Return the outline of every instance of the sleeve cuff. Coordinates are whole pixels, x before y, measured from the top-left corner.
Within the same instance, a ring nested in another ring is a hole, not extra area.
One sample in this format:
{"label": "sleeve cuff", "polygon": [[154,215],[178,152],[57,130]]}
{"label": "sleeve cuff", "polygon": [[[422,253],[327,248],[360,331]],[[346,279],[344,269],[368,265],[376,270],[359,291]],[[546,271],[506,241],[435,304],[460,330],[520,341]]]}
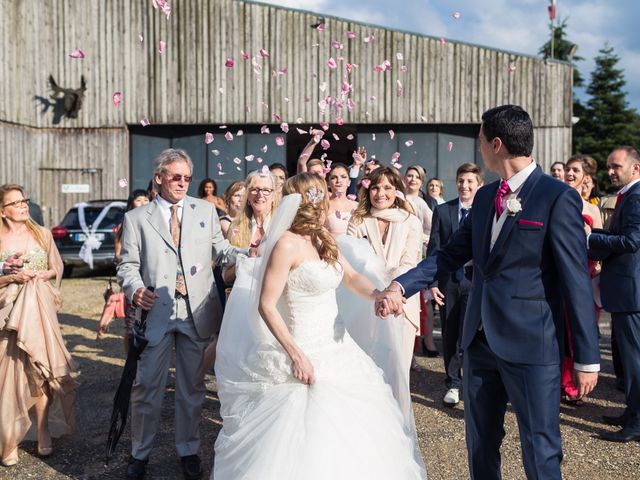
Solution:
{"label": "sleeve cuff", "polygon": [[578,371],[585,372],[599,372],[600,370],[600,364],[583,364],[575,362],[574,363],[574,369]]}
{"label": "sleeve cuff", "polygon": [[352,165],[349,170],[349,177],[352,179],[357,178],[359,175],[359,168],[353,167]]}
{"label": "sleeve cuff", "polygon": [[395,284],[399,286],[400,290],[404,297],[405,291],[404,287],[397,281],[395,280],[393,281],[392,281],[391,285]]}

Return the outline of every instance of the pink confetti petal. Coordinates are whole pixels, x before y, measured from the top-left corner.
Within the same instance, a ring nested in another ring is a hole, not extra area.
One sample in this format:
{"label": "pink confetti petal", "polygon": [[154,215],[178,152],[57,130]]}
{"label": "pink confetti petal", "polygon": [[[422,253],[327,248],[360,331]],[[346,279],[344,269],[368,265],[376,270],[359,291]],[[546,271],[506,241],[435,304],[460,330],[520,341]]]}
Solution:
{"label": "pink confetti petal", "polygon": [[280,128],[284,133],[288,133],[289,129],[289,127],[288,123],[284,122],[282,124],[281,122]]}
{"label": "pink confetti petal", "polygon": [[327,131],[329,128],[329,124],[326,122],[325,121],[321,121],[319,124],[321,128],[325,131]]}
{"label": "pink confetti petal", "polygon": [[218,90],[220,94],[224,94],[224,90],[221,86]]}
{"label": "pink confetti petal", "polygon": [[326,25],[325,23],[321,23],[315,28],[320,32],[324,32],[326,29]]}
{"label": "pink confetti petal", "polygon": [[273,116],[274,120],[277,122],[281,122],[282,119],[279,113],[275,112],[274,111]]}
{"label": "pink confetti petal", "polygon": [[245,155],[245,160],[249,162],[254,161],[255,157],[253,154],[251,154],[246,156]]}
{"label": "pink confetti petal", "polygon": [[348,134],[346,138],[349,140],[353,140],[354,139],[354,135],[352,134]]}
{"label": "pink confetti petal", "polygon": [[373,43],[375,39],[375,36],[373,35],[369,35],[363,39],[365,43]]}
{"label": "pink confetti petal", "polygon": [[397,86],[396,91],[397,97],[401,97],[403,94],[403,85],[400,80],[397,80]]}
{"label": "pink confetti petal", "polygon": [[348,193],[347,198],[353,201],[355,201],[357,197],[355,197],[357,196],[353,194],[349,194]]}
{"label": "pink confetti petal", "polygon": [[249,55],[243,50],[240,51],[240,52],[244,60],[245,60],[249,59]]}
{"label": "pink confetti petal", "polygon": [[154,8],[154,9],[158,9],[162,11],[166,16],[167,20],[169,19],[171,12],[171,7],[168,1],[166,0],[152,0],[152,4]]}
{"label": "pink confetti petal", "polygon": [[408,69],[407,66],[404,65],[400,67],[400,71],[404,73],[405,71],[406,73]]}
{"label": "pink confetti petal", "polygon": [[327,66],[331,69],[333,69],[337,68],[337,64],[333,57],[331,57],[327,62]]}
{"label": "pink confetti petal", "polygon": [[69,57],[77,59],[81,59],[85,58],[85,55],[83,51],[79,49],[76,50],[68,55]]}
{"label": "pink confetti petal", "polygon": [[323,82],[319,85],[319,89],[323,94],[326,91],[327,87],[327,82]]}
{"label": "pink confetti petal", "polygon": [[457,11],[452,13],[452,17],[457,20],[460,19],[461,15],[459,11],[458,13]]}
{"label": "pink confetti petal", "polygon": [[337,118],[336,119],[336,124],[340,126],[344,125],[344,119],[340,117],[339,117]]}
{"label": "pink confetti petal", "polygon": [[237,131],[236,136],[242,136],[244,135],[244,131],[240,129],[240,130]]}
{"label": "pink confetti petal", "polygon": [[267,125],[263,125],[261,128],[260,133],[263,134],[269,134],[270,132],[270,130],[268,126]]}
{"label": "pink confetti petal", "polygon": [[119,187],[124,189],[125,188],[128,186],[128,180],[125,178],[120,178],[119,180],[118,178],[118,183]]}
{"label": "pink confetti petal", "polygon": [[516,70],[516,66],[514,65],[510,65],[508,68],[508,72],[511,73],[515,72]]}
{"label": "pink confetti petal", "polygon": [[264,145],[260,148],[260,150],[262,153],[267,153],[268,149],[268,147],[266,144]]}
{"label": "pink confetti petal", "polygon": [[225,172],[224,172],[220,170],[219,172],[218,170],[218,175],[221,176],[225,175],[227,173]]}
{"label": "pink confetti petal", "polygon": [[283,67],[279,69],[277,73],[279,74],[277,75],[284,75],[288,73],[288,69],[287,67]]}
{"label": "pink confetti petal", "polygon": [[414,141],[412,140],[407,140],[405,143],[405,144],[407,147],[411,147],[414,143]]}
{"label": "pink confetti petal", "polygon": [[403,192],[398,190],[397,189],[395,194],[397,198],[401,198],[399,199],[405,200],[405,196]]}
{"label": "pink confetti petal", "polygon": [[445,45],[446,43],[446,39],[442,37],[439,39],[439,43],[442,45]]}
{"label": "pink confetti petal", "polygon": [[448,142],[447,147],[448,152],[451,152],[453,147],[453,142]]}
{"label": "pink confetti petal", "polygon": [[340,140],[339,136],[335,133],[332,134],[332,135],[335,140],[338,141]]}
{"label": "pink confetti petal", "polygon": [[372,141],[375,142],[376,140],[376,135],[374,132],[372,135]]}
{"label": "pink confetti petal", "polygon": [[261,163],[263,162],[263,158],[259,157],[256,157],[256,161],[257,163]]}
{"label": "pink confetti petal", "polygon": [[225,135],[226,140],[228,141],[232,141],[233,139],[233,134],[230,132],[226,132]]}
{"label": "pink confetti petal", "polygon": [[398,152],[394,152],[391,157],[391,161],[394,162],[398,160],[400,156],[400,153]]}
{"label": "pink confetti petal", "polygon": [[242,169],[238,166],[236,166],[236,170],[238,171],[242,171]]}
{"label": "pink confetti petal", "polygon": [[262,173],[267,174],[269,173],[269,169],[267,165],[264,165],[260,170]]}
{"label": "pink confetti petal", "polygon": [[161,40],[159,42],[159,46],[158,51],[161,55],[162,54],[165,52],[166,48],[166,42],[165,42]]}
{"label": "pink confetti petal", "polygon": [[305,135],[309,133],[306,131],[296,127],[297,132],[302,135]]}
{"label": "pink confetti petal", "polygon": [[330,144],[328,140],[324,139],[322,139],[320,143],[320,144],[324,151],[330,148]]}
{"label": "pink confetti petal", "polygon": [[344,47],[344,45],[338,41],[337,40],[333,40],[331,43],[331,47],[337,50],[342,50]]}
{"label": "pink confetti petal", "polygon": [[143,127],[149,126],[150,124],[150,122],[148,118],[146,117],[144,117],[140,122]]}
{"label": "pink confetti petal", "polygon": [[275,142],[277,146],[284,146],[285,142],[285,141],[284,137],[280,136],[278,136],[275,138]]}
{"label": "pink confetti petal", "polygon": [[325,162],[327,155],[326,153],[323,153],[320,158],[323,162]]}
{"label": "pink confetti petal", "polygon": [[265,58],[269,57],[269,52],[264,49],[261,48],[259,51],[260,57],[261,55],[264,59]]}
{"label": "pink confetti petal", "polygon": [[347,31],[346,34],[346,35],[348,39],[352,39],[356,38],[357,34],[355,32],[351,31]]}
{"label": "pink confetti petal", "polygon": [[203,270],[203,267],[201,263],[197,263],[191,268],[196,272],[194,273],[198,273]]}
{"label": "pink confetti petal", "polygon": [[209,144],[213,142],[214,141],[214,137],[212,133],[208,132],[206,132],[205,135],[205,144]]}
{"label": "pink confetti petal", "polygon": [[219,161],[217,164],[217,168],[220,170],[222,170],[222,168],[223,168],[221,163]]}
{"label": "pink confetti petal", "polygon": [[116,108],[120,105],[122,97],[122,93],[119,91],[117,91],[113,93],[112,99],[113,103]]}
{"label": "pink confetti petal", "polygon": [[220,152],[219,150],[215,149],[214,149],[211,151],[214,156],[219,156]]}
{"label": "pink confetti petal", "polygon": [[242,160],[240,158],[236,157],[234,157],[233,160],[234,163],[239,165],[240,163],[241,165]]}
{"label": "pink confetti petal", "polygon": [[362,185],[365,189],[369,189],[371,182],[371,180],[367,178],[364,178],[361,182],[361,187]]}
{"label": "pink confetti petal", "polygon": [[389,130],[389,133],[390,139],[393,139],[395,135],[395,132],[393,130]]}
{"label": "pink confetti petal", "polygon": [[230,58],[227,58],[225,63],[225,67],[229,68],[233,68],[235,63],[233,59],[234,58],[228,57]]}
{"label": "pink confetti petal", "polygon": [[397,60],[402,61],[404,59],[403,54],[403,53],[398,52],[397,54],[396,52],[396,56]]}
{"label": "pink confetti petal", "polygon": [[138,36],[140,43],[143,43],[144,42],[144,38],[142,34],[139,34]]}

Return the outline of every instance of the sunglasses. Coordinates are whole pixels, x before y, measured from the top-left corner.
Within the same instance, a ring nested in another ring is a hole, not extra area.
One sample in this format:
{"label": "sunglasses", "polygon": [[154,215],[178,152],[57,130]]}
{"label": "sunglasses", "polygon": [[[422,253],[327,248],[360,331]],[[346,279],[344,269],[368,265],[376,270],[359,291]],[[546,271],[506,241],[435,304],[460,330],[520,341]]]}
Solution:
{"label": "sunglasses", "polygon": [[182,175],[176,174],[174,175],[168,175],[168,177],[169,181],[176,182],[183,180],[187,183],[191,182],[193,177],[188,175]]}
{"label": "sunglasses", "polygon": [[2,206],[3,208],[10,207],[15,207],[28,206],[30,201],[29,197],[26,199],[19,200],[5,204]]}

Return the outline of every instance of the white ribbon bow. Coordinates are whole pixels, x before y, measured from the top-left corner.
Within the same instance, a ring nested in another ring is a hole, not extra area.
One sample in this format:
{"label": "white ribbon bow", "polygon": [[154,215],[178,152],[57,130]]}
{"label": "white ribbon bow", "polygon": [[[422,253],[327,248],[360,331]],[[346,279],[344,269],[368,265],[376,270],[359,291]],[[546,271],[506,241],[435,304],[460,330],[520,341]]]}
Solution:
{"label": "white ribbon bow", "polygon": [[79,224],[86,237],[78,256],[93,269],[93,250],[98,250],[101,246],[102,242],[98,240],[95,234],[104,218],[112,207],[126,208],[126,203],[120,201],[116,201],[108,204],[104,207],[92,225],[90,230],[87,225],[85,215],[85,208],[90,205],[84,202],[79,203],[74,206],[78,211]]}

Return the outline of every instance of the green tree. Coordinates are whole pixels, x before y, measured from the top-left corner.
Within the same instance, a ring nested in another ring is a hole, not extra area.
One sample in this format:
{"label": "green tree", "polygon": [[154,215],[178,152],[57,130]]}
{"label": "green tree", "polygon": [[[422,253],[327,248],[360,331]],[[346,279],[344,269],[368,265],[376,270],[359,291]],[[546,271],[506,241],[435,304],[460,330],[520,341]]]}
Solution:
{"label": "green tree", "polygon": [[610,184],[605,170],[607,156],[614,147],[621,145],[628,145],[637,146],[640,139],[640,133],[638,129],[638,115],[635,109],[629,108],[627,98],[627,92],[623,90],[626,83],[623,70],[618,67],[619,58],[614,52],[613,48],[607,42],[595,58],[595,68],[591,75],[591,79],[586,91],[590,97],[585,106],[579,105],[574,110],[574,115],[580,118],[573,130],[574,151],[590,155],[597,160],[599,167],[599,178],[601,185],[607,188]]}
{"label": "green tree", "polygon": [[[566,30],[568,26],[568,17],[561,21],[555,27],[550,23],[550,30],[553,29],[553,58],[571,63],[574,68],[573,73],[573,81],[574,87],[584,87],[584,80],[577,67],[575,62],[584,60],[584,58],[575,54],[578,46],[567,39],[566,38]],[[551,40],[548,40],[540,49],[538,53],[545,59],[551,58]]]}

